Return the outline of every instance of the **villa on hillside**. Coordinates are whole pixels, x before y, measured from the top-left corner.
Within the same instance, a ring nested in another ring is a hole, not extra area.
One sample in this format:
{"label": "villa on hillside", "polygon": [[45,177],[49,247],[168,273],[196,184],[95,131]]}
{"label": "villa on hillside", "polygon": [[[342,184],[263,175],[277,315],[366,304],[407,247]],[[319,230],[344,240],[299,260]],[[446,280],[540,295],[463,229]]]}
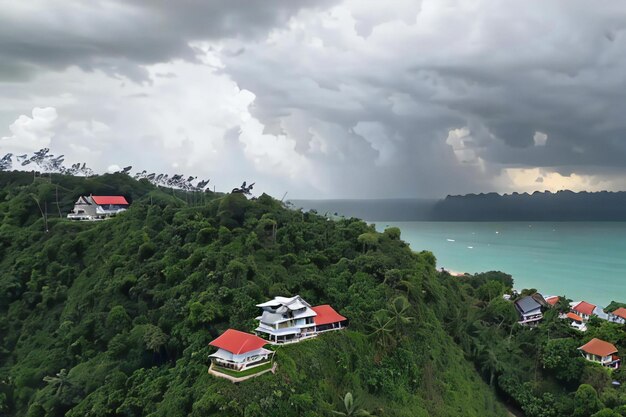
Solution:
{"label": "villa on hillside", "polygon": [[621,307],[619,308],[618,308],[612,312],[608,313],[608,317],[609,321],[620,324],[626,324],[626,308]]}
{"label": "villa on hillside", "polygon": [[338,313],[329,305],[324,305],[313,307],[298,295],[289,298],[277,296],[272,300],[256,305],[262,310],[261,315],[255,318],[260,322],[255,330],[256,334],[268,339],[270,343],[277,344],[295,342],[308,338],[313,337],[322,332],[345,328],[347,324],[347,319]]}
{"label": "villa on hillside", "polygon": [[572,311],[580,316],[584,321],[588,321],[595,313],[597,306],[593,304],[589,303],[585,301],[581,301],[572,307]]}
{"label": "villa on hillside", "polygon": [[582,353],[585,358],[589,361],[601,364],[602,366],[614,369],[620,368],[620,358],[615,354],[618,352],[616,347],[611,343],[595,338],[584,345],[578,348]]}
{"label": "villa on hillside", "polygon": [[[219,349],[209,356],[212,362],[209,372],[217,376],[227,375],[233,377],[244,371],[258,369],[260,373],[264,371],[270,370],[274,352],[263,347],[269,342],[255,335],[231,329],[228,330],[208,344]],[[231,370],[236,372],[229,372]]]}
{"label": "villa on hillside", "polygon": [[526,296],[515,301],[514,305],[520,317],[518,323],[522,325],[533,326],[543,319],[542,308],[547,304],[540,295],[536,294],[532,296]]}
{"label": "villa on hillside", "polygon": [[68,219],[73,220],[88,220],[86,221],[102,220],[108,218],[126,210],[128,208],[129,204],[124,196],[96,196],[91,195],[87,196],[81,196],[76,202],[73,209],[67,216]]}

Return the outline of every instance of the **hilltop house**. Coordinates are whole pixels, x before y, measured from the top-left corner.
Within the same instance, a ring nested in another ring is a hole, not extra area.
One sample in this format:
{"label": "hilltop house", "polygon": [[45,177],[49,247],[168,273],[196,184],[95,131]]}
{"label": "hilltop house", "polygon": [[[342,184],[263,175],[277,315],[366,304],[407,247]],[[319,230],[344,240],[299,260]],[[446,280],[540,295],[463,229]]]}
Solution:
{"label": "hilltop house", "polygon": [[216,352],[209,356],[212,362],[212,371],[217,367],[227,368],[237,371],[241,371],[260,366],[271,361],[274,353],[273,351],[263,348],[267,341],[255,335],[231,329],[228,330],[208,344],[218,348]]}
{"label": "hilltop house", "polygon": [[322,332],[346,327],[347,319],[339,314],[329,305],[324,305],[313,307],[298,295],[289,298],[277,296],[272,300],[256,305],[263,310],[261,315],[255,318],[260,322],[255,330],[258,335],[265,337],[272,343],[278,344],[283,343],[296,342],[306,338],[313,337]]}
{"label": "hilltop house", "polygon": [[572,311],[577,314],[581,317],[583,321],[588,321],[593,314],[594,316],[597,306],[592,304],[585,301],[581,301],[572,307]]}
{"label": "hilltop house", "polygon": [[614,369],[620,368],[620,359],[617,355],[616,357],[617,349],[613,344],[596,338],[595,338],[584,345],[578,348],[587,360],[601,364],[603,366]]}
{"label": "hilltop house", "polygon": [[112,216],[124,211],[128,208],[129,204],[124,196],[82,196],[77,200],[73,209],[67,216],[68,219],[73,220],[101,220]]}
{"label": "hilltop house", "polygon": [[620,324],[626,324],[626,308],[621,307],[619,308],[618,308],[612,312],[608,313],[608,317],[609,321]]}
{"label": "hilltop house", "polygon": [[532,296],[523,297],[515,301],[514,305],[520,317],[519,324],[531,326],[536,324],[543,319],[542,308],[547,304],[539,294],[535,294]]}

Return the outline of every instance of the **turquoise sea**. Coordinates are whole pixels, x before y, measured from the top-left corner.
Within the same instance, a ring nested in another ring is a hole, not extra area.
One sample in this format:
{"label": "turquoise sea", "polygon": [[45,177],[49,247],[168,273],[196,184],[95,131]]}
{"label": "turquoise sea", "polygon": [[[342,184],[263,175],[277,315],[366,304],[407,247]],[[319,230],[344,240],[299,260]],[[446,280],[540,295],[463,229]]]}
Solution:
{"label": "turquoise sea", "polygon": [[612,300],[626,302],[626,222],[414,222],[396,222],[374,221],[379,231],[389,226],[398,226],[402,232],[402,237],[415,251],[430,250],[436,255],[438,266],[454,271],[471,273],[492,270],[501,270],[514,276],[515,288],[535,288],[547,295],[564,295],[574,300],[584,300],[605,306]]}

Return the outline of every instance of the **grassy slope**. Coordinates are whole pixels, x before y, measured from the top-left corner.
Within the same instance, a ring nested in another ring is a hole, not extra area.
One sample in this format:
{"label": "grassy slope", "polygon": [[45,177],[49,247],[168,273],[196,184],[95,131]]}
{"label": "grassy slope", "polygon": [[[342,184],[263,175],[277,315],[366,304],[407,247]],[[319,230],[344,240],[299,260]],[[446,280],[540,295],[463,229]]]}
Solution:
{"label": "grassy slope", "polygon": [[[251,203],[240,196],[205,195],[202,207],[189,207],[172,193],[116,175],[92,179],[58,178],[63,210],[67,210],[78,193],[122,193],[135,201],[130,211],[112,220],[89,225],[53,220],[46,235],[33,196],[52,207],[57,187],[18,174],[0,174],[0,310],[0,392],[6,397],[0,405],[8,415],[132,416],[237,415],[327,415],[331,409],[341,409],[340,396],[351,390],[362,407],[382,416],[496,416],[505,414],[490,391],[442,327],[441,316],[448,312],[446,289],[438,283],[431,256],[412,254],[404,243],[390,236],[378,235],[378,243],[364,251],[357,237],[373,230],[358,220],[329,221],[316,215],[289,211],[267,196]],[[277,375],[267,374],[237,385],[207,375],[208,342],[228,327],[250,331],[257,311],[253,305],[271,296],[298,293],[313,303],[330,303],[351,319],[351,330],[327,333],[318,339],[279,348]],[[369,335],[375,312],[388,307],[390,299],[406,293],[412,304],[408,313],[414,320],[393,333],[393,346],[383,348]],[[63,368],[69,372],[63,383],[44,382],[43,377],[56,375]],[[407,282],[404,287],[388,277],[393,269]]]}

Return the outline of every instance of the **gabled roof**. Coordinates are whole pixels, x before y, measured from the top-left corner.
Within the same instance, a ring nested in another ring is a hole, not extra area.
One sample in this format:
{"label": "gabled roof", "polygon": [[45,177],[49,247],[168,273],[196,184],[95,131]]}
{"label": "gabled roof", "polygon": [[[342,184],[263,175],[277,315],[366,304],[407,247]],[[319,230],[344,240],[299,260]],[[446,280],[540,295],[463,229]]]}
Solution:
{"label": "gabled roof", "polygon": [[626,319],[626,308],[621,307],[610,313],[621,318]]}
{"label": "gabled roof", "polygon": [[585,301],[582,301],[572,308],[572,310],[579,313],[588,315],[592,315],[593,314],[596,307],[596,306]]}
{"label": "gabled roof", "polygon": [[96,204],[101,205],[105,205],[109,204],[116,205],[130,205],[127,201],[124,196],[91,196],[92,199]]}
{"label": "gabled roof", "polygon": [[527,296],[515,301],[515,304],[518,310],[522,313],[527,313],[537,309],[541,308],[541,304],[535,300],[532,296]]}
{"label": "gabled roof", "polygon": [[310,306],[307,302],[302,299],[299,295],[295,295],[295,296],[287,298],[287,297],[276,296],[275,298],[269,301],[255,305],[260,308],[269,307],[278,307],[283,306],[290,310],[297,310],[305,308]]}
{"label": "gabled roof", "polygon": [[612,344],[608,342],[595,338],[579,348],[581,350],[587,353],[603,357],[617,353],[617,348]]}
{"label": "gabled roof", "polygon": [[318,306],[312,307],[312,310],[317,314],[314,318],[315,325],[322,325],[339,322],[347,320],[346,318],[338,313],[329,305],[322,305]]}
{"label": "gabled roof", "polygon": [[567,318],[571,319],[572,320],[581,322],[583,321],[581,317],[576,314],[572,312],[568,312],[570,313],[567,313]]}
{"label": "gabled roof", "polygon": [[234,354],[241,354],[256,350],[261,348],[269,342],[255,335],[231,329],[228,330],[208,344],[212,346],[223,349]]}

